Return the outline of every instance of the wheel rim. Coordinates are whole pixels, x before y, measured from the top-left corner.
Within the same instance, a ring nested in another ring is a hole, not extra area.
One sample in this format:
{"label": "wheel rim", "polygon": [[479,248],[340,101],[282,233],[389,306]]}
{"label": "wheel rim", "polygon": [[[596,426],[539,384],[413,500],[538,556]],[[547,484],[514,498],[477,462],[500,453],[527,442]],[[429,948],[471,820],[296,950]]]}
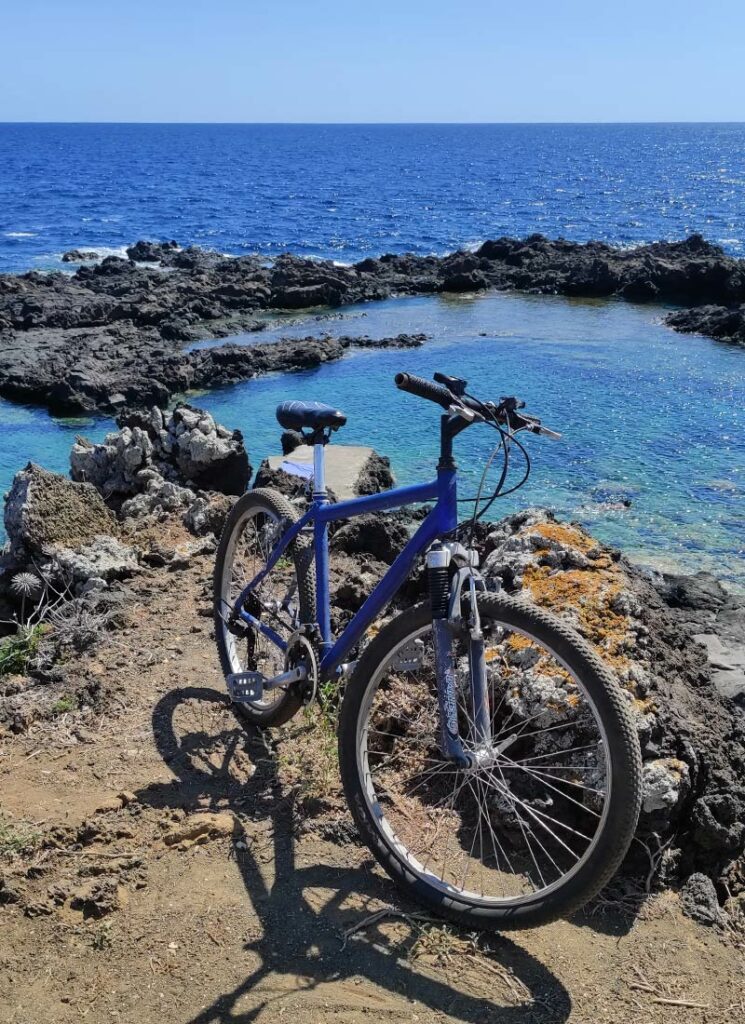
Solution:
{"label": "wheel rim", "polygon": [[[488,687],[494,748],[481,765],[463,771],[443,759],[437,741],[437,703],[430,624],[415,630],[394,647],[370,679],[359,713],[356,750],[357,766],[370,816],[389,850],[419,879],[445,896],[454,896],[476,906],[514,908],[557,891],[582,869],[598,845],[608,815],[612,782],[612,765],[606,732],[592,700],[577,674],[545,643],[526,630],[488,619],[485,624]],[[459,714],[462,741],[467,752],[476,750],[465,641],[460,639],[458,648]]]}
{"label": "wheel rim", "polygon": [[[261,671],[268,679],[284,670],[284,651],[258,630],[249,628],[249,636],[244,639],[230,632],[227,623],[227,617],[246,585],[265,568],[270,553],[283,527],[284,520],[276,513],[262,506],[254,506],[245,510],[235,525],[226,548],[219,591],[220,627],[230,672]],[[299,626],[299,602],[295,562],[291,554],[282,556],[261,584],[250,593],[257,603],[250,609],[286,641]],[[286,688],[280,687],[269,691],[258,701],[251,702],[248,706],[263,711],[274,710],[286,696]],[[288,608],[282,608],[282,603],[287,601],[289,596]]]}

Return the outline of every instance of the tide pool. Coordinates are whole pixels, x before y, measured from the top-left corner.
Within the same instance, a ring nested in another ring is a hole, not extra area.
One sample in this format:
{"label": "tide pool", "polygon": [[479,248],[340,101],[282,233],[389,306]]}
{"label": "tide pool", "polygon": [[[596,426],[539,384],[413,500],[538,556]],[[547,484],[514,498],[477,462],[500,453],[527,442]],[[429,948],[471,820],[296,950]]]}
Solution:
{"label": "tide pool", "polygon": [[[706,339],[675,334],[660,324],[661,308],[610,302],[493,293],[474,297],[415,297],[345,308],[339,312],[273,317],[267,330],[235,339],[247,344],[283,337],[316,334],[367,334],[374,338],[421,330],[432,336],[421,349],[352,351],[341,360],[308,372],[270,376],[191,398],[226,425],[242,429],[254,469],[267,454],[279,451],[280,429],[274,417],[275,406],[286,398],[315,399],[342,407],[350,419],[336,437],[339,443],[368,444],[390,457],[399,482],[406,483],[432,476],[438,447],[438,410],[430,404],[397,391],[392,376],[401,369],[427,377],[437,370],[467,378],[474,393],[488,399],[514,393],[527,401],[527,410],[564,435],[559,443],[527,435],[534,470],[525,488],[493,505],[494,518],[530,505],[544,505],[562,517],[578,519],[598,537],[623,549],[631,558],[659,567],[692,571],[707,569],[732,586],[745,589],[745,351]],[[109,420],[54,421],[43,412],[1,402],[2,448],[0,480],[6,490],[14,471],[31,458],[59,471],[67,471],[69,448],[77,432],[97,440],[112,426]],[[497,435],[477,425],[457,439],[456,452],[463,475],[462,496],[472,495]]]}

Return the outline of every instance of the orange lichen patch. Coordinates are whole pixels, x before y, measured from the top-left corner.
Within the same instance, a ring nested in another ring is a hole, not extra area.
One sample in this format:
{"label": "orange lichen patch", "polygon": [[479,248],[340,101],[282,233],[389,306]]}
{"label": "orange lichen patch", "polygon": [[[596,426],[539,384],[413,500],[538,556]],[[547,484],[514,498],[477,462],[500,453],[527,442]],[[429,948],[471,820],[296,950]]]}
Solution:
{"label": "orange lichen patch", "polygon": [[555,701],[548,701],[545,706],[552,711],[558,716],[566,715],[567,711],[566,706]]}
{"label": "orange lichen patch", "polygon": [[[574,569],[557,572],[546,566],[531,566],[524,572],[523,581],[535,602],[539,605],[560,614],[570,608],[575,612],[580,632],[596,649],[606,663],[612,668],[624,674],[631,664],[626,653],[630,623],[628,617],[615,611],[611,605],[622,589],[624,580],[620,569],[612,565],[591,570]],[[565,528],[578,536],[580,531]],[[557,524],[544,524],[552,528]]]}
{"label": "orange lichen patch", "polygon": [[539,664],[539,669],[543,669],[552,676],[554,680],[560,680],[562,686],[576,688],[573,678],[566,670],[558,666],[552,658],[550,662]]}
{"label": "orange lichen patch", "polygon": [[495,647],[486,647],[484,653],[485,663],[492,663],[500,658],[500,652],[499,648]]}
{"label": "orange lichen patch", "polygon": [[[544,522],[533,525],[530,529],[530,535],[533,537],[537,536],[546,540],[553,541],[565,547],[571,547],[586,556],[589,552],[598,547],[597,542],[581,528],[553,522]],[[609,568],[613,563],[608,555],[602,554],[593,559],[593,568]],[[539,557],[549,553],[550,547],[537,547],[535,554]]]}
{"label": "orange lichen patch", "polygon": [[597,547],[597,543],[587,534],[578,528],[555,522],[541,522],[531,527],[531,533],[559,543],[565,546],[572,546],[585,553]]}
{"label": "orange lichen patch", "polygon": [[517,633],[511,633],[506,642],[513,650],[522,650],[534,646],[532,641],[527,637]]}
{"label": "orange lichen patch", "polygon": [[632,702],[638,713],[642,715],[656,711],[656,706],[653,700],[650,698],[643,699],[639,698],[634,698]]}

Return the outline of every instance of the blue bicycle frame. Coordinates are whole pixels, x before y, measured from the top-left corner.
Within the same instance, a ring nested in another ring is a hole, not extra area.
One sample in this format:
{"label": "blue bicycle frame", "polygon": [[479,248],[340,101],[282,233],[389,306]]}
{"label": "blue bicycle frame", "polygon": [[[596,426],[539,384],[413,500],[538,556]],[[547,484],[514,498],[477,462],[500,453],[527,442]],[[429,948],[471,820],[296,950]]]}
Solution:
{"label": "blue bicycle frame", "polygon": [[[409,574],[417,558],[438,538],[454,530],[457,525],[457,480],[454,466],[439,467],[434,481],[334,503],[330,502],[325,486],[325,444],[315,444],[314,449],[314,486],[311,505],[306,513],[283,534],[272,551],[264,569],[251,580],[238,597],[235,607],[238,616],[283,650],[286,644],[275,631],[242,607],[247,596],[267,575],[300,532],[312,524],[316,575],[316,600],[320,638],[321,662],[319,667],[321,680],[331,678],[372,623],[395,595]],[[431,501],[436,503],[404,548],[336,641],[331,634],[329,583],[328,523],[368,513],[394,509]]]}

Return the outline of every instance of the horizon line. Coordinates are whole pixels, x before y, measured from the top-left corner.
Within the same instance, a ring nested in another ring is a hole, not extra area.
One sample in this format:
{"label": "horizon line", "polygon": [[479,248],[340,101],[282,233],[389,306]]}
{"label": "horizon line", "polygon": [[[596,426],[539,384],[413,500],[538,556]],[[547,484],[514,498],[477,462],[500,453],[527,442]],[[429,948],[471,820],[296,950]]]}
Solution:
{"label": "horizon line", "polygon": [[611,120],[607,121],[591,120],[551,120],[461,121],[382,121],[269,121],[227,121],[147,120],[142,121],[128,120],[47,120],[39,119],[17,120],[0,120],[0,125],[49,125],[72,126],[88,125],[157,126],[235,126],[350,127],[384,127],[401,126],[405,127],[430,126],[455,127],[536,126],[628,126],[651,125],[745,125],[745,120]]}

